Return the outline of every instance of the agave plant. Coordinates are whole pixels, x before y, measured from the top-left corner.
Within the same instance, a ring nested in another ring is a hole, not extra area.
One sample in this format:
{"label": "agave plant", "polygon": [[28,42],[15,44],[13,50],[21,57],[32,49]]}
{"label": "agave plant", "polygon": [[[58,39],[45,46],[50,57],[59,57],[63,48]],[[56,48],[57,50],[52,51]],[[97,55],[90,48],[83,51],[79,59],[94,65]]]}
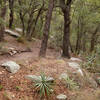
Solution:
{"label": "agave plant", "polygon": [[42,74],[41,73],[40,78],[41,79],[34,81],[35,90],[39,92],[41,98],[46,98],[44,97],[48,98],[49,96],[53,91],[52,87],[53,85],[54,84],[46,79],[49,78],[44,75],[46,74]]}
{"label": "agave plant", "polygon": [[74,80],[69,78],[68,76],[66,79],[64,79],[66,82],[68,88],[72,90],[74,89],[78,89],[78,86],[76,82],[74,82]]}

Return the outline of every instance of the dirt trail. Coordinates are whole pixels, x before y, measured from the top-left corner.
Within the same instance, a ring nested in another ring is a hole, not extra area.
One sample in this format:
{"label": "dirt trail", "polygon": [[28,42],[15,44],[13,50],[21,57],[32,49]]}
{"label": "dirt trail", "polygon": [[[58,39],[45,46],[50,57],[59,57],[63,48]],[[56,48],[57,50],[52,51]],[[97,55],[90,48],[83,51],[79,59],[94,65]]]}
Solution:
{"label": "dirt trail", "polygon": [[[11,48],[15,48],[17,50],[23,50],[27,48],[28,47],[30,47],[32,51],[33,52],[26,52],[18,53],[12,56],[8,55],[6,55],[0,56],[0,64],[1,64],[6,61],[10,60],[17,61],[22,61],[20,60],[24,61],[23,60],[27,61],[25,60],[29,61],[38,57],[39,49],[40,51],[40,40],[38,40],[31,42],[27,43],[27,45],[25,44],[20,43],[15,40],[17,39],[10,36],[6,36],[8,37],[5,37],[6,42],[4,43],[3,43],[5,47]],[[56,57],[59,55],[58,53],[51,49],[52,50],[48,49],[47,51],[47,55],[49,56]]]}

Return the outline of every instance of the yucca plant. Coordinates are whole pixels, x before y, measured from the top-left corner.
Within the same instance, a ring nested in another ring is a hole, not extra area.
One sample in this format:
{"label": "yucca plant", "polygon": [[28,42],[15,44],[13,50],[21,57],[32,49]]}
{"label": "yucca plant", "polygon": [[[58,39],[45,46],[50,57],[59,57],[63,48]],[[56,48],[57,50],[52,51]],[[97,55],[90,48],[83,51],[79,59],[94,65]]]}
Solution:
{"label": "yucca plant", "polygon": [[75,81],[74,83],[74,80],[69,78],[68,76],[66,79],[64,79],[66,83],[68,88],[71,90],[78,89],[79,86],[78,85]]}
{"label": "yucca plant", "polygon": [[4,88],[2,87],[4,86],[0,85],[0,91]]}
{"label": "yucca plant", "polygon": [[35,90],[39,92],[41,99],[43,98],[47,98],[47,100],[49,96],[53,91],[52,87],[54,83],[51,82],[47,80],[47,76],[46,78],[45,74],[41,74],[40,77],[40,79],[35,81],[34,82]]}

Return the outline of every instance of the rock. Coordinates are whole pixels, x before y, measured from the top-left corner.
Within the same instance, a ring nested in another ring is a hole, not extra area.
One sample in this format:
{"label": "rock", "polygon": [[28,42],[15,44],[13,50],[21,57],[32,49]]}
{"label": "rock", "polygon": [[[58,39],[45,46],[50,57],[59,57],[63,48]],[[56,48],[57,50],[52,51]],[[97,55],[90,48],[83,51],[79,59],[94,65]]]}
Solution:
{"label": "rock", "polygon": [[25,78],[30,80],[33,81],[38,81],[36,80],[41,81],[41,77],[40,76],[32,75],[26,75]]}
{"label": "rock", "polygon": [[22,36],[18,33],[8,29],[5,29],[5,33],[6,33],[17,38],[17,37],[21,37]]}
{"label": "rock", "polygon": [[100,84],[100,77],[97,77],[96,80],[98,84],[99,86]]}
{"label": "rock", "polygon": [[5,91],[3,94],[3,100],[14,100],[15,95],[11,92],[9,91]]}
{"label": "rock", "polygon": [[78,73],[82,76],[84,76],[83,72],[80,68],[75,72]]}
{"label": "rock", "polygon": [[59,78],[60,80],[65,79],[69,78],[67,77],[69,76],[65,73],[62,73]]}
{"label": "rock", "polygon": [[75,61],[83,62],[82,61],[82,60],[78,58],[72,57],[71,56],[70,60]]}
{"label": "rock", "polygon": [[[26,75],[25,78],[30,80],[33,81],[41,81],[41,76],[31,75]],[[46,78],[48,82],[53,82],[54,80],[54,78],[52,77],[48,77]]]}
{"label": "rock", "polygon": [[67,96],[62,94],[58,95],[57,98],[56,96],[57,100],[67,100]]}
{"label": "rock", "polygon": [[80,65],[78,63],[74,62],[68,62],[68,65],[74,69],[79,69]]}
{"label": "rock", "polygon": [[14,29],[18,32],[22,32],[22,29],[20,28],[16,28]]}
{"label": "rock", "polygon": [[13,78],[13,76],[10,76],[10,78]]}
{"label": "rock", "polygon": [[8,61],[2,64],[2,66],[6,68],[9,72],[14,73],[16,73],[20,68],[20,66],[13,61]]}
{"label": "rock", "polygon": [[81,76],[84,76],[83,71],[81,69],[79,64],[75,62],[68,62],[69,67],[70,67],[76,70],[75,73],[80,73]]}
{"label": "rock", "polygon": [[18,100],[34,100],[32,96],[25,96],[20,99]]}
{"label": "rock", "polygon": [[89,84],[94,88],[98,88],[96,87],[98,86],[96,81],[91,77],[89,77],[88,80]]}

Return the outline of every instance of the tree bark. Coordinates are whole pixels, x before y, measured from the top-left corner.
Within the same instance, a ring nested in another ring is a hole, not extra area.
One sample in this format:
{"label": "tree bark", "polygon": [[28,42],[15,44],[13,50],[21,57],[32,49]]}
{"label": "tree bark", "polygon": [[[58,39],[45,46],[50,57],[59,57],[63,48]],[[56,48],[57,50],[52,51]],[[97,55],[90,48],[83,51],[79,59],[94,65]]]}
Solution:
{"label": "tree bark", "polygon": [[[25,28],[24,17],[24,13],[23,15],[21,8],[19,14],[22,25],[23,31],[23,37],[25,34]],[[21,0],[18,0],[19,6],[22,6]]]}
{"label": "tree bark", "polygon": [[13,9],[14,4],[14,0],[9,0],[9,4],[10,14],[9,24],[9,28],[12,28],[14,15],[14,9],[13,11],[14,7]]}
{"label": "tree bark", "polygon": [[71,6],[72,0],[67,0],[67,3],[65,3],[65,0],[60,0],[61,8],[64,15],[64,29],[63,42],[63,51],[62,56],[65,57],[70,58],[69,47],[70,49],[70,16]]}
{"label": "tree bark", "polygon": [[92,52],[94,49],[96,40],[96,36],[100,26],[98,25],[95,30],[93,34],[92,33],[91,42],[90,52]]}
{"label": "tree bark", "polygon": [[[4,30],[5,28],[4,23],[0,23],[0,41],[3,41],[4,39],[4,35],[5,31]],[[1,8],[1,11],[0,16],[3,21],[5,20],[6,10],[6,0],[4,0],[4,6],[5,7]]]}
{"label": "tree bark", "polygon": [[43,4],[41,8],[40,8],[36,17],[34,25],[31,32],[31,38],[34,34],[34,32],[39,18],[44,7],[44,2],[43,0]]}
{"label": "tree bark", "polygon": [[50,24],[52,16],[52,14],[54,6],[54,0],[49,0],[48,12],[47,13],[46,20],[44,28],[43,39],[41,45],[39,56],[44,57],[46,56],[46,52],[48,40],[49,36]]}
{"label": "tree bark", "polygon": [[83,24],[82,17],[79,17],[78,20],[78,31],[77,35],[76,48],[76,53],[79,54],[80,52],[81,49],[82,51],[82,42],[83,32],[84,34],[83,29]]}

